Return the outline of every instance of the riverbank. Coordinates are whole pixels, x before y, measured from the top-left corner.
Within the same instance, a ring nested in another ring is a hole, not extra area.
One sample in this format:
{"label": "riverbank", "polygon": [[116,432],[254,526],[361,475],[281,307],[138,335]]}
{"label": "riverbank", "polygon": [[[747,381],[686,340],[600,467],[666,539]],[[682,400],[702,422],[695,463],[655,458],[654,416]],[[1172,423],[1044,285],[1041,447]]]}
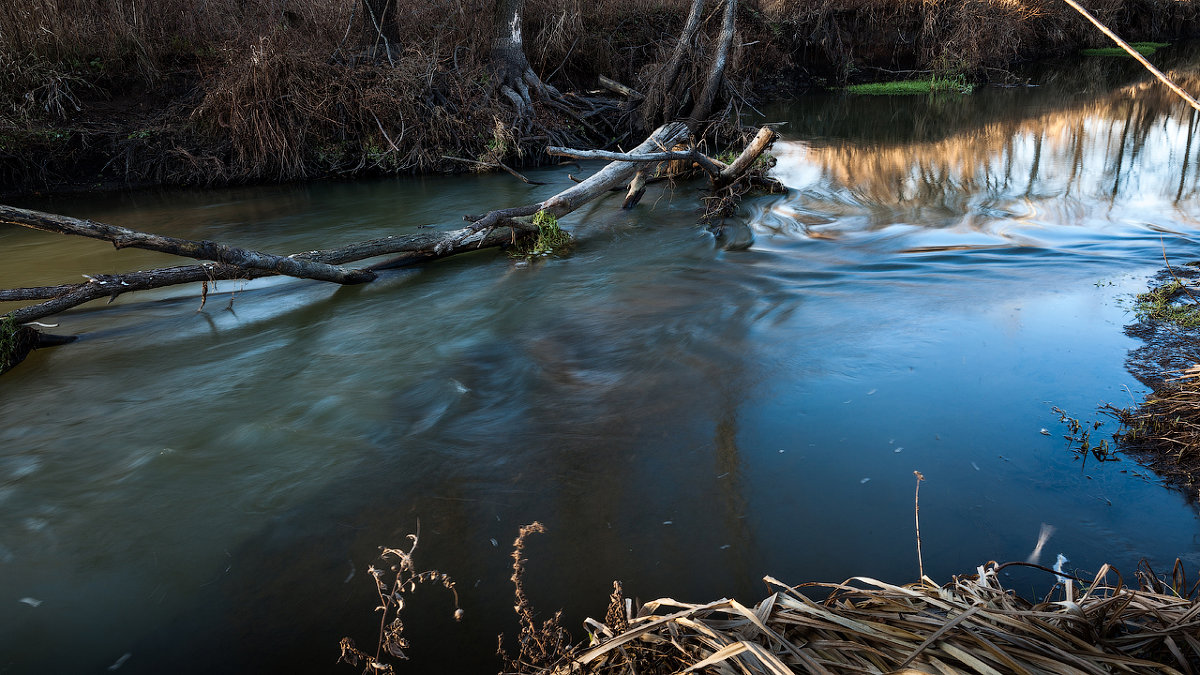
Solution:
{"label": "riverbank", "polygon": [[[525,51],[535,72],[562,91],[593,92],[613,105],[589,103],[570,110],[546,101],[536,102],[529,118],[520,118],[498,89],[488,60],[493,4],[484,0],[443,0],[407,10],[380,33],[367,30],[360,2],[321,0],[288,3],[217,1],[196,7],[112,8],[83,12],[65,3],[0,8],[0,24],[14,28],[0,37],[0,196],[165,185],[209,186],[418,173],[450,173],[547,162],[541,150],[554,141],[578,141],[600,148],[635,142],[646,125],[621,96],[601,92],[601,75],[647,92],[676,42],[691,4],[685,0],[653,2],[528,2],[524,19]],[[1023,61],[1109,45],[1066,5],[1058,2],[828,0],[802,6],[777,0],[741,3],[727,77],[734,90],[728,113],[747,112],[754,101],[848,83],[926,75],[982,82],[1011,79],[1007,69]],[[1200,26],[1200,3],[1162,0],[1107,0],[1090,9],[1129,40],[1169,40],[1195,34]],[[697,44],[712,42],[720,27],[719,11],[709,8]],[[379,49],[379,35],[402,36],[401,42]]]}

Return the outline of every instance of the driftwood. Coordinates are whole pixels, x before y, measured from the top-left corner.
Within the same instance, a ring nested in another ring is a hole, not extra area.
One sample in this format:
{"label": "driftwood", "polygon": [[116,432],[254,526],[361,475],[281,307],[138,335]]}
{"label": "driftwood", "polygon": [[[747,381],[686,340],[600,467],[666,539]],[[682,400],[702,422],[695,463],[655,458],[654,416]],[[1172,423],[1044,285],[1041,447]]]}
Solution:
{"label": "driftwood", "polygon": [[[114,300],[125,293],[191,283],[203,283],[206,295],[208,282],[282,275],[347,284],[373,281],[378,270],[422,262],[476,250],[511,245],[538,233],[532,217],[542,211],[559,218],[610,192],[630,186],[625,208],[632,208],[645,190],[647,162],[690,158],[707,171],[715,189],[743,175],[774,139],[774,132],[764,127],[736,161],[728,166],[692,150],[670,152],[689,136],[684,123],[665,124],[629,153],[597,153],[593,151],[569,151],[572,156],[610,157],[614,159],[590,177],[536,204],[493,210],[482,215],[465,217],[471,224],[459,229],[382,237],[330,249],[300,252],[282,256],[206,241],[194,241],[156,235],[97,222],[0,205],[0,222],[57,233],[84,236],[112,242],[117,248],[137,247],[201,259],[197,264],[111,275],[85,275],[87,282],[43,287],[0,289],[0,302],[42,301],[0,315],[0,330],[6,324],[20,332],[17,353],[8,355],[10,364],[20,360],[30,348],[62,343],[72,338],[42,335],[27,324],[98,299]],[[355,270],[341,265],[376,258],[387,259]]]}

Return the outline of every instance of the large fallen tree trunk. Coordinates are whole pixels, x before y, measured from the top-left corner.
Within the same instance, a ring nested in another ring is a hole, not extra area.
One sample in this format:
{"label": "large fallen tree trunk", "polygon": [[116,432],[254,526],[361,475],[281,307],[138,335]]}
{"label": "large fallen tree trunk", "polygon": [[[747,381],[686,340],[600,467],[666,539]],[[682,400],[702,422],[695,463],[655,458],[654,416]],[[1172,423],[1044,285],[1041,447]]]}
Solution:
{"label": "large fallen tree trunk", "polygon": [[[634,180],[647,162],[684,158],[692,159],[709,173],[715,188],[742,176],[775,136],[766,126],[736,161],[728,166],[693,150],[670,151],[689,136],[684,123],[671,123],[661,127],[628,154],[603,155],[614,160],[587,179],[535,204],[491,211],[482,215],[465,217],[471,223],[461,229],[382,237],[331,249],[300,252],[282,256],[204,241],[199,242],[155,235],[87,220],[0,206],[0,222],[53,232],[110,240],[118,248],[133,246],[204,259],[203,263],[113,275],[85,275],[87,282],[51,286],[0,290],[0,302],[43,301],[19,308],[0,316],[0,346],[9,344],[11,353],[1,355],[10,368],[34,347],[63,343],[64,337],[44,336],[24,325],[95,300],[108,298],[110,302],[125,293],[191,283],[203,283],[206,295],[209,282],[283,275],[346,284],[374,280],[376,270],[435,259],[481,249],[515,244],[538,233],[533,216],[541,211],[559,218]],[[395,256],[361,269],[345,269],[339,265],[386,256]],[[588,151],[555,150],[574,156],[588,156]]]}

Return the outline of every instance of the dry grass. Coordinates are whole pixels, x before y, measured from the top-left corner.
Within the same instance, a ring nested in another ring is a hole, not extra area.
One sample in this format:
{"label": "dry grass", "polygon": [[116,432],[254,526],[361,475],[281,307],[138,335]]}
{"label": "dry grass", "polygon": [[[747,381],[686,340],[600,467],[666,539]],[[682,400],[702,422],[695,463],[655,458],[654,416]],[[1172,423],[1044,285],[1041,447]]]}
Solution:
{"label": "dry grass", "polygon": [[1185,489],[1189,500],[1200,500],[1200,492],[1196,489],[1200,478],[1200,365],[1196,365],[1163,382],[1138,406],[1122,409],[1108,406],[1103,409],[1122,424],[1116,436],[1121,448],[1133,454],[1137,459],[1173,484]]}
{"label": "dry grass", "polygon": [[[590,619],[587,625],[600,642],[543,671],[549,673],[587,672],[656,674],[699,671],[734,674],[770,674],[919,673],[942,674],[1054,673],[1066,675],[1115,672],[1169,674],[1196,672],[1200,665],[1200,607],[1195,588],[1188,588],[1179,564],[1170,583],[1158,580],[1148,568],[1138,571],[1138,588],[1127,587],[1116,572],[1106,565],[1089,584],[1068,580],[1042,601],[1027,601],[1002,585],[999,572],[1008,566],[988,563],[975,575],[958,577],[943,587],[929,581],[899,586],[859,576],[841,584],[807,584],[794,588],[767,576],[765,580],[772,593],[752,609],[732,599],[697,605],[662,599],[644,604],[620,631]],[[810,598],[803,589],[829,594],[823,602]]]}
{"label": "dry grass", "polygon": [[[73,169],[94,181],[97,171],[156,182],[197,183],[291,179],[315,176],[462,170],[441,156],[479,157],[489,151],[495,119],[512,121],[513,111],[494,95],[486,62],[492,31],[492,0],[437,0],[403,4],[393,27],[405,40],[382,50],[359,0],[163,0],[153,3],[98,3],[93,0],[33,0],[0,6],[0,146],[0,180],[44,182]],[[977,74],[1024,56],[1103,45],[1079,19],[1051,0],[830,0],[802,3],[779,0],[742,1],[727,80],[746,97],[752,84],[845,79],[870,68],[916,68],[945,73]],[[526,55],[543,78],[565,90],[592,88],[601,73],[638,88],[653,85],[656,65],[673,48],[690,0],[529,0],[525,15]],[[631,135],[632,115],[613,121],[598,115],[582,122],[551,106],[538,105],[536,124],[514,131],[516,142],[503,147],[509,158],[530,161],[544,144],[586,137],[598,145]],[[1101,0],[1096,14],[1131,40],[1180,35],[1197,26],[1198,2],[1162,0]],[[709,3],[697,47],[702,55],[721,21],[718,3]],[[48,147],[46,129],[74,135],[74,153]],[[680,77],[692,82],[706,70],[705,58],[698,58]]]}
{"label": "dry grass", "polygon": [[[1075,51],[1082,47],[1108,46],[1104,37],[1085,24],[1067,4],[1053,0],[824,0],[802,3],[785,0],[763,0],[760,7],[775,21],[788,25],[797,44],[786,51],[806,55],[809,68],[815,59],[825,62],[841,80],[851,79],[860,68],[917,69],[942,74],[978,74],[992,68],[1004,68],[1019,59]],[[1128,39],[1145,39],[1193,27],[1200,16],[1200,7],[1194,2],[1174,2],[1170,0],[1098,0],[1088,3],[1095,16]]]}

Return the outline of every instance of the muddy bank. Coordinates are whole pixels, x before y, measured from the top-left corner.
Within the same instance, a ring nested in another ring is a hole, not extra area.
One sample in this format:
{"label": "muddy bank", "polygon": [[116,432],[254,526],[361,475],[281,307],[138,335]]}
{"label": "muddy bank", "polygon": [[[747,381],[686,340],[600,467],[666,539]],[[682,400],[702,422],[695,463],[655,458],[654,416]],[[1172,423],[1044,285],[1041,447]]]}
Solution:
{"label": "muddy bank", "polygon": [[[648,125],[639,108],[598,84],[604,75],[649,95],[676,45],[692,4],[686,0],[648,2],[528,0],[523,19],[524,49],[533,71],[562,92],[593,92],[592,98],[535,101],[531,113],[520,116],[500,89],[494,59],[495,3],[487,0],[442,0],[396,11],[387,0],[308,0],[292,2],[222,0],[194,5],[91,9],[73,2],[6,6],[0,14],[0,73],[0,195],[161,185],[213,185],[477,170],[488,164],[530,165],[549,161],[540,151],[548,144],[630,145]],[[732,94],[716,114],[734,116],[760,100],[849,82],[907,77],[914,71],[981,82],[1011,79],[1008,69],[1021,62],[1106,45],[1105,38],[1059,2],[829,0],[801,5],[775,0],[739,3],[728,78]],[[1107,0],[1089,4],[1098,17],[1130,40],[1170,40],[1195,34],[1200,26],[1200,4],[1163,0]],[[721,33],[721,4],[707,3],[690,49],[702,53]],[[679,77],[699,82],[707,64],[700,60]]]}

